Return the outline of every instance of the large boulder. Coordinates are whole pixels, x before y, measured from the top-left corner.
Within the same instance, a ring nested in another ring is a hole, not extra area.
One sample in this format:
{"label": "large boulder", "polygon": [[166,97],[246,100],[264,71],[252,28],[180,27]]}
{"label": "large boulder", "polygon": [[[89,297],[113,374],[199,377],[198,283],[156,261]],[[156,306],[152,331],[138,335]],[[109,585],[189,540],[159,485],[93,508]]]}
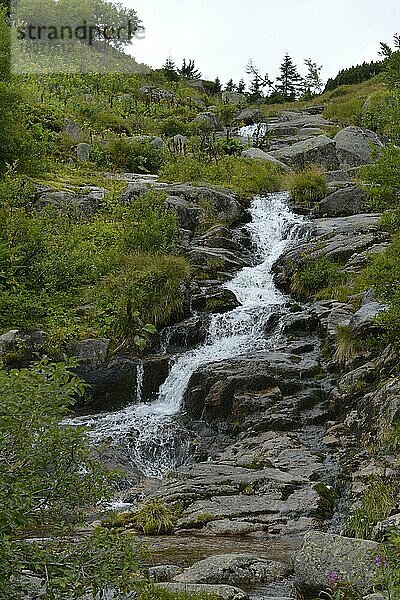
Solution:
{"label": "large boulder", "polygon": [[371,588],[375,573],[374,562],[374,554],[379,553],[379,545],[374,541],[348,538],[337,535],[313,531],[306,534],[301,550],[294,555],[293,564],[296,576],[304,588],[313,589],[326,589],[328,582],[327,573],[332,572],[338,573],[341,579],[351,581],[360,591],[367,593]]}
{"label": "large boulder", "polygon": [[85,143],[78,143],[76,147],[76,154],[78,162],[86,162],[90,160],[91,148],[92,148],[91,144]]}
{"label": "large boulder", "polygon": [[365,304],[354,314],[349,324],[351,329],[357,333],[357,335],[364,335],[370,333],[376,328],[374,321],[377,316],[383,311],[387,310],[388,306],[377,302],[372,301]]}
{"label": "large boulder", "polygon": [[341,166],[355,167],[372,162],[372,152],[374,148],[382,148],[384,145],[378,136],[372,131],[355,126],[349,126],[337,133],[333,140],[336,146],[337,156]]}
{"label": "large boulder", "polygon": [[195,122],[201,125],[203,124],[207,126],[214,131],[218,131],[222,130],[222,127],[218,117],[215,113],[210,111],[205,112],[201,113],[195,118]]}
{"label": "large boulder", "polygon": [[315,137],[304,140],[271,153],[274,157],[292,166],[297,167],[302,169],[311,165],[317,165],[325,167],[328,170],[335,170],[339,168],[339,163],[337,155],[335,142],[325,135],[320,135]]}
{"label": "large boulder", "polygon": [[93,369],[99,368],[106,363],[110,341],[109,339],[86,339],[74,343],[71,349],[73,354],[82,361],[82,363]]}
{"label": "large boulder", "polygon": [[75,408],[80,413],[100,412],[104,410],[110,411],[120,409],[125,406],[136,401],[139,361],[120,357],[113,359],[103,366],[99,368],[91,368],[88,364],[83,364],[76,368],[76,372],[89,386],[87,390],[87,401],[79,400]]}
{"label": "large boulder", "polygon": [[246,125],[250,125],[258,123],[262,121],[263,117],[262,112],[258,109],[252,109],[248,108],[250,109],[245,109],[240,112],[236,117],[236,121],[242,122]]}
{"label": "large boulder", "polygon": [[152,101],[168,100],[172,100],[174,98],[174,94],[172,91],[161,88],[150,86],[142,86],[138,91],[139,94]]}
{"label": "large boulder", "polygon": [[200,222],[203,211],[201,207],[193,203],[189,202],[183,198],[169,195],[166,198],[163,205],[166,210],[173,212],[177,215],[180,228],[185,230],[194,231],[196,230]]}
{"label": "large boulder", "polygon": [[291,171],[290,167],[270,154],[265,152],[259,148],[252,147],[242,151],[242,156],[247,158],[256,159],[268,162],[286,171]]}
{"label": "large boulder", "polygon": [[36,359],[38,353],[43,352],[46,341],[46,335],[44,331],[38,330],[30,330],[14,329],[0,335],[0,357],[3,362],[10,366],[23,366]]}
{"label": "large boulder", "polygon": [[222,555],[215,555],[200,561],[196,563],[182,574],[177,576],[175,580],[189,583],[222,584],[236,586],[266,583],[281,579],[290,573],[290,568],[284,564],[268,560],[249,554],[224,554]]}
{"label": "large boulder", "polygon": [[148,135],[134,135],[136,136],[131,136],[126,138],[124,138],[133,142],[147,142],[152,146],[160,150],[165,146],[164,142],[162,138],[158,136]]}
{"label": "large boulder", "polygon": [[245,95],[241,93],[237,92],[231,92],[225,91],[222,95],[222,101],[227,104],[239,105],[246,104],[247,100]]}
{"label": "large boulder", "polygon": [[333,217],[348,216],[368,212],[367,199],[365,194],[362,190],[355,186],[351,186],[351,187],[340,189],[330,194],[319,203],[318,208],[318,214],[325,217]]}
{"label": "large boulder", "polygon": [[92,217],[100,207],[106,193],[106,189],[94,186],[86,186],[78,192],[72,191],[63,191],[47,190],[39,192],[36,206],[39,209],[50,208],[60,213],[65,214],[74,213],[81,217]]}

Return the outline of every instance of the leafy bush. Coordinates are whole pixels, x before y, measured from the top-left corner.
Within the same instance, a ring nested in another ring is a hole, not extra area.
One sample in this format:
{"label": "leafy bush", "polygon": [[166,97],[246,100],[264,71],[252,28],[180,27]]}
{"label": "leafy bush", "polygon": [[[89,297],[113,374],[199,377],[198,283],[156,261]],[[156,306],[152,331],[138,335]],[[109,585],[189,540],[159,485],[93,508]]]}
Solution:
{"label": "leafy bush", "polygon": [[344,276],[339,265],[324,257],[314,259],[310,259],[301,267],[297,270],[292,279],[291,288],[294,293],[306,297],[311,296],[316,294],[328,286],[332,286],[340,284],[343,280]]}
{"label": "leafy bush", "polygon": [[[94,459],[83,428],[67,426],[59,422],[84,390],[84,385],[72,372],[75,362],[53,364],[44,360],[28,369],[0,371],[0,392],[2,400],[0,427],[0,466],[2,475],[0,485],[0,539],[2,550],[0,557],[0,597],[18,600],[27,597],[24,592],[24,576],[28,572],[34,573],[46,590],[46,598],[79,598],[109,586],[121,591],[128,589],[132,582],[132,574],[138,567],[137,562],[140,553],[131,540],[96,528],[89,536],[76,537],[76,529],[82,521],[83,510],[109,497],[115,477]],[[31,537],[35,531],[37,536],[48,540],[26,542],[24,538]]]}
{"label": "leafy bush", "polygon": [[182,283],[188,281],[190,276],[190,266],[184,258],[180,257],[145,254],[133,254],[122,257],[116,271],[106,276],[87,293],[87,301],[94,302],[98,309],[97,315],[100,323],[104,322],[109,333],[115,332],[120,336],[128,336],[136,333],[136,327],[135,313],[142,321],[153,323],[158,326],[167,324],[172,318],[180,315],[184,307],[184,296],[182,292]]}
{"label": "leafy bush", "polygon": [[158,254],[168,252],[172,250],[178,238],[179,232],[176,214],[166,210],[163,206],[166,196],[166,194],[154,191],[149,191],[144,195],[135,200],[128,208],[124,206],[117,208],[116,213],[123,222],[122,244],[125,251],[146,252],[150,252]]}
{"label": "leafy bush", "polygon": [[303,203],[310,205],[324,198],[329,192],[326,177],[321,169],[317,167],[311,167],[306,170],[288,175],[286,181],[287,187],[293,199],[296,203]]}
{"label": "leafy bush", "polygon": [[227,138],[223,138],[218,141],[218,147],[222,153],[231,156],[240,156],[245,147],[239,140],[233,138],[229,139]]}
{"label": "leafy bush", "polygon": [[161,122],[160,128],[160,132],[163,136],[168,137],[173,137],[176,135],[187,135],[189,132],[189,127],[181,120],[174,116],[170,116],[165,119]]}
{"label": "leafy bush", "polygon": [[125,137],[118,137],[111,140],[99,153],[99,163],[106,164],[111,168],[127,172],[135,173],[156,174],[160,168],[163,161],[162,152],[149,141],[145,140],[141,141],[131,140]]}

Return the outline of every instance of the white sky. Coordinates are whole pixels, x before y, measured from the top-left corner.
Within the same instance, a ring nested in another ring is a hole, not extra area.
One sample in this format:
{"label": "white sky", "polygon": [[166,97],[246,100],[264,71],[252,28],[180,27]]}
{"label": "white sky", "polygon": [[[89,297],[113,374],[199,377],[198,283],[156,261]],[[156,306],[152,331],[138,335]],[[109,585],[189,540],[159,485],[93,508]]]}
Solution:
{"label": "white sky", "polygon": [[125,4],[135,8],[146,29],[145,39],[135,40],[131,53],[137,60],[155,68],[160,68],[169,54],[180,67],[183,58],[194,58],[205,79],[215,79],[218,75],[224,83],[232,77],[236,83],[245,73],[245,66],[250,58],[264,72],[268,72],[272,79],[277,75],[282,58],[286,51],[292,56],[302,72],[304,58],[311,58],[323,67],[322,76],[324,80],[337,74],[338,70],[364,61],[378,59],[379,41],[391,42],[393,34],[400,32],[400,2],[395,0],[125,0]]}

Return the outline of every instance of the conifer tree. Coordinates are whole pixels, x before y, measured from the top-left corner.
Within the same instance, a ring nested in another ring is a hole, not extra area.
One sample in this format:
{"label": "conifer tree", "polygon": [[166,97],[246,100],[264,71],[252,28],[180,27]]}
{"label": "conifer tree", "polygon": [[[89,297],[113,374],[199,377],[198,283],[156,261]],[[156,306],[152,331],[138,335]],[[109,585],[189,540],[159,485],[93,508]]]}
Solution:
{"label": "conifer tree", "polygon": [[299,74],[296,66],[294,63],[292,58],[286,53],[280,68],[280,75],[277,79],[278,83],[276,90],[282,97],[284,101],[294,101],[298,96],[303,84],[303,81]]}
{"label": "conifer tree", "polygon": [[183,77],[189,79],[200,79],[202,74],[201,73],[196,67],[195,65],[195,61],[192,59],[188,59],[190,60],[183,59],[182,67],[178,70],[178,74]]}
{"label": "conifer tree", "polygon": [[234,83],[232,77],[228,82],[225,88],[225,91],[229,92],[233,92],[236,91],[236,85]]}
{"label": "conifer tree", "polygon": [[239,82],[237,87],[237,91],[242,94],[245,93],[246,87],[245,83],[243,79],[243,77]]}
{"label": "conifer tree", "polygon": [[266,73],[262,76],[260,72],[259,68],[253,65],[252,60],[250,60],[246,68],[246,74],[253,76],[250,82],[249,99],[254,102],[263,98],[263,90],[266,88],[270,89],[273,83],[269,78],[268,73]]}
{"label": "conifer tree", "polygon": [[165,76],[169,79],[173,81],[178,79],[178,75],[175,63],[171,57],[172,56],[168,56],[164,65],[163,64],[163,69]]}

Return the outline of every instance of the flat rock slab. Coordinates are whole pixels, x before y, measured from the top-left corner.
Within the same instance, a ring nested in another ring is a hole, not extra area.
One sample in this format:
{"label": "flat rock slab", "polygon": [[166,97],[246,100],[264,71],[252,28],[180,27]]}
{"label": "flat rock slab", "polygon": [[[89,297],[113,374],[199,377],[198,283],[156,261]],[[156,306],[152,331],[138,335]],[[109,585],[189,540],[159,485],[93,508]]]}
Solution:
{"label": "flat rock slab", "polygon": [[362,591],[367,592],[371,587],[373,578],[375,574],[374,561],[374,554],[379,553],[379,545],[374,541],[348,538],[337,535],[318,532],[308,532],[305,537],[302,549],[293,556],[293,563],[296,576],[305,588],[320,588],[325,589],[327,585],[327,572],[336,572],[344,579],[349,580]]}
{"label": "flat rock slab", "polygon": [[204,584],[182,583],[156,583],[155,587],[167,590],[174,593],[183,593],[189,595],[208,594],[223,600],[247,600],[248,596],[244,591],[239,588],[227,585],[214,585]]}
{"label": "flat rock slab", "polygon": [[175,578],[176,581],[193,583],[224,584],[236,586],[239,585],[252,585],[260,583],[269,583],[283,578],[290,573],[290,569],[286,564],[268,560],[249,554],[223,554],[209,557],[196,563],[180,575]]}

